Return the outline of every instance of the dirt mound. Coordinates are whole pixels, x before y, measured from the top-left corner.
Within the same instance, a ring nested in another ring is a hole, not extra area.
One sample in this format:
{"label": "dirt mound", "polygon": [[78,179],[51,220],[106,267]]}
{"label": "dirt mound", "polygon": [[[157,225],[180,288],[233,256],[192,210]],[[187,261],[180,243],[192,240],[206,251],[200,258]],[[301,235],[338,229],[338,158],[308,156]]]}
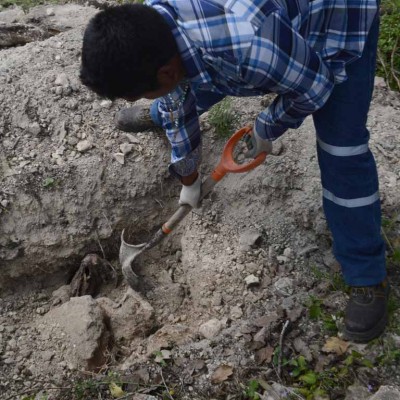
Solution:
{"label": "dirt mound", "polygon": [[[83,22],[97,10],[85,8],[83,20],[68,14],[69,29],[46,40],[0,51],[0,287],[4,292],[22,283],[26,289],[0,299],[0,397],[7,399],[17,395],[45,392],[49,399],[110,398],[110,382],[127,391],[150,393],[160,398],[199,399],[252,397],[249,381],[256,378],[261,399],[278,398],[294,393],[291,384],[312,391],[313,385],[296,379],[295,367],[328,391],[331,399],[344,398],[347,386],[357,377],[356,398],[365,400],[382,383],[400,384],[395,367],[395,349],[399,342],[398,325],[390,327],[382,342],[368,347],[345,344],[344,354],[329,351],[329,336],[336,337],[346,296],[331,249],[331,240],[322,210],[314,131],[311,119],[276,143],[274,154],[263,165],[246,175],[228,175],[199,209],[189,215],[182,226],[164,242],[135,261],[134,269],[141,281],[141,292],[126,295],[127,287],[121,279],[104,286],[94,301],[90,296],[69,299],[69,288],[64,286],[52,296],[51,291],[68,282],[86,254],[94,251],[111,262],[107,263],[119,273],[117,258],[120,231],[129,224],[133,237],[144,238],[139,232],[151,232],[176,207],[179,185],[168,176],[169,147],[161,132],[144,132],[133,136],[117,131],[113,124],[114,113],[126,104],[98,99],[79,83],[78,74]],[[390,216],[400,205],[400,161],[395,149],[400,145],[400,97],[379,85],[370,112],[371,146],[378,163],[383,211]],[[225,141],[210,127],[205,114],[202,118],[205,151],[202,173],[207,175],[216,163]],[[233,99],[232,108],[239,118],[237,127],[249,124],[270,99],[266,98]],[[98,345],[101,349],[101,362],[106,359],[107,378],[91,375],[81,381],[79,371],[96,359]],[[94,339],[85,340],[85,321],[75,326],[76,311],[93,319]],[[397,271],[389,269],[394,295],[398,296]],[[59,8],[45,13],[46,18],[64,14]],[[375,360],[373,368],[368,368],[368,360]],[[399,219],[390,225],[398,230]],[[78,331],[80,340],[70,341]],[[120,370],[120,379],[112,374]]]}

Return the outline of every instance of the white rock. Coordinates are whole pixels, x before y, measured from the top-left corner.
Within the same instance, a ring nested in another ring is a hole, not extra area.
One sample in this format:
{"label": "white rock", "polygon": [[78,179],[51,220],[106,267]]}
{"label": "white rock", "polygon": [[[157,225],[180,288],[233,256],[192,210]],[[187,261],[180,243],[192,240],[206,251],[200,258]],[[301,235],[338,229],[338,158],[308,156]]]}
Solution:
{"label": "white rock", "polygon": [[54,82],[56,86],[68,86],[69,84],[69,80],[67,74],[63,73],[61,73],[56,77],[55,82]]}
{"label": "white rock", "polygon": [[133,148],[133,144],[124,143],[120,145],[120,149],[123,154],[125,155],[129,154],[132,150]]}
{"label": "white rock", "polygon": [[293,250],[290,248],[285,248],[284,252],[283,253],[284,256],[290,259],[293,258],[294,254],[293,255]]}
{"label": "white rock", "polygon": [[255,285],[258,285],[260,281],[259,278],[252,274],[250,275],[248,275],[245,279],[245,281],[248,287]]}
{"label": "white rock", "polygon": [[46,11],[47,16],[54,16],[55,14],[54,9],[52,8],[47,8]]}
{"label": "white rock", "polygon": [[33,122],[35,123],[30,124],[27,129],[29,133],[30,133],[36,136],[37,135],[40,133],[41,129],[38,123],[37,122]]}
{"label": "white rock", "polygon": [[235,320],[241,318],[243,316],[243,312],[240,306],[235,306],[231,308],[230,313],[230,317]]}
{"label": "white rock", "polygon": [[223,324],[217,319],[214,318],[210,320],[201,325],[199,329],[199,333],[205,338],[208,339],[212,339],[222,330]]}
{"label": "white rock", "polygon": [[124,165],[125,161],[125,158],[123,153],[117,153],[113,154],[114,159],[119,163],[119,164]]}
{"label": "white rock", "polygon": [[294,293],[293,292],[293,280],[289,278],[285,277],[283,277],[276,281],[274,285],[275,289],[281,294],[285,296],[289,296]]}
{"label": "white rock", "polygon": [[140,140],[135,136],[129,133],[126,133],[126,137],[130,143],[137,144],[141,143],[140,142]]}
{"label": "white rock", "polygon": [[381,386],[377,392],[369,399],[372,400],[396,400],[400,399],[400,387],[398,386]]}
{"label": "white rock", "polygon": [[110,100],[104,100],[100,102],[100,106],[103,108],[105,108],[109,109],[112,105],[112,101]]}
{"label": "white rock", "polygon": [[84,152],[92,148],[92,143],[89,142],[91,141],[86,140],[82,140],[77,143],[76,147],[79,152]]}

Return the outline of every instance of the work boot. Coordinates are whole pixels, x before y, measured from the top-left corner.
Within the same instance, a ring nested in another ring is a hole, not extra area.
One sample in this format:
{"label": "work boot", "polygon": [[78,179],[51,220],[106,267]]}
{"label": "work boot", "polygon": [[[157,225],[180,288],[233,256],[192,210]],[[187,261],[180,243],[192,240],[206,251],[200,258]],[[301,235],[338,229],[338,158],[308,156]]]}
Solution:
{"label": "work boot", "polygon": [[128,132],[139,132],[156,127],[150,115],[150,110],[149,106],[141,105],[135,105],[135,106],[123,109],[118,112],[115,117],[115,123],[117,128],[123,131]]}
{"label": "work boot", "polygon": [[360,287],[352,287],[351,292],[350,299],[347,305],[345,315],[345,322],[344,335],[346,339],[356,342],[367,342],[379,336],[384,330],[387,324],[388,317],[387,306],[389,291],[389,285],[386,279],[382,283],[374,286]]}

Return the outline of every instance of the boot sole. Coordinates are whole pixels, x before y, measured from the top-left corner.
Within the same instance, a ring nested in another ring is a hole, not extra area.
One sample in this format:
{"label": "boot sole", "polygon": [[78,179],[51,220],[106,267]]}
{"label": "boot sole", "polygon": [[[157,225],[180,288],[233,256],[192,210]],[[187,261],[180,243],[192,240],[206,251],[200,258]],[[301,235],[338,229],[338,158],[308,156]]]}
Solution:
{"label": "boot sole", "polygon": [[365,343],[380,336],[384,331],[388,321],[388,316],[387,311],[379,322],[370,330],[365,332],[353,332],[348,330],[344,328],[343,332],[345,340],[349,340],[354,342]]}

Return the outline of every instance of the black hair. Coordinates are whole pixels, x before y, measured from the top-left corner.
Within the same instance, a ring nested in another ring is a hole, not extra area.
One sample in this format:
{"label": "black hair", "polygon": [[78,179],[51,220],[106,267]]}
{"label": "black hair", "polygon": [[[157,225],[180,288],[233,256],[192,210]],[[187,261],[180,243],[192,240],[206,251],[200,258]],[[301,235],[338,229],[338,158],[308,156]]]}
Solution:
{"label": "black hair", "polygon": [[152,91],[158,89],[157,71],[179,52],[171,30],[164,18],[153,8],[140,4],[126,4],[109,8],[96,14],[90,21],[84,32],[80,76],[81,82],[98,94],[110,98],[139,97],[147,91]]}

